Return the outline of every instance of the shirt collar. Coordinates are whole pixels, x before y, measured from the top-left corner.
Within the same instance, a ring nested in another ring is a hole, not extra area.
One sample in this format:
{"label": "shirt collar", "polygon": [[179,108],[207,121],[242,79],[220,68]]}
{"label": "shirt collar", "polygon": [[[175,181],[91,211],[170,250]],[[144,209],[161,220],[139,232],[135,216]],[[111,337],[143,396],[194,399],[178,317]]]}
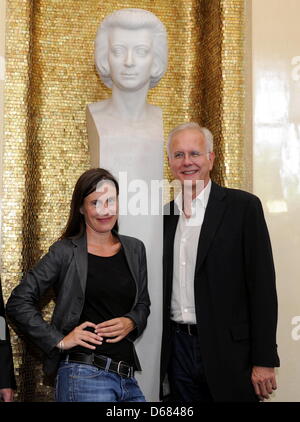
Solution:
{"label": "shirt collar", "polygon": [[[192,206],[193,208],[197,206],[198,204],[202,206],[205,210],[206,209],[211,189],[211,185],[212,185],[211,179],[210,178],[205,188],[199,193],[197,197],[192,200]],[[181,215],[183,213],[182,208],[182,190],[174,200],[175,203],[180,211]]]}

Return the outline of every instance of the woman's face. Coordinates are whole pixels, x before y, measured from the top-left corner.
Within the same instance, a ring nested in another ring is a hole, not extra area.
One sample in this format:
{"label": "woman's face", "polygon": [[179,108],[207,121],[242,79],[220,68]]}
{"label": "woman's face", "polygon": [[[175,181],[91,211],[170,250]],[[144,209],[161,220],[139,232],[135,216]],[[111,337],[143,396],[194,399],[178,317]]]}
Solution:
{"label": "woman's face", "polygon": [[109,33],[109,48],[108,59],[110,70],[110,74],[113,82],[119,89],[127,91],[137,91],[145,86],[149,86],[151,75],[154,68],[153,35],[150,29],[146,28],[132,29],[125,29],[116,27],[111,29]]}
{"label": "woman's face", "polygon": [[85,198],[82,206],[79,211],[84,215],[87,231],[92,231],[98,233],[105,233],[111,231],[117,221],[118,215],[118,201],[116,189],[114,183],[106,180],[102,180],[97,184],[97,189],[86,197]]}

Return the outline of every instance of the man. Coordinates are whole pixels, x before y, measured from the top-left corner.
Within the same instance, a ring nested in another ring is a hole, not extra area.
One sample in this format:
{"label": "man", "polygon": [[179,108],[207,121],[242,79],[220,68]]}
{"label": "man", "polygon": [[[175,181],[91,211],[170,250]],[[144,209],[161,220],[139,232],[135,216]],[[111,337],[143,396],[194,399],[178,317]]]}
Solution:
{"label": "man", "polygon": [[0,284],[0,401],[9,402],[13,401],[14,391],[16,387],[14,375],[14,371],[12,353],[8,328],[5,321],[5,315],[3,298],[2,294],[1,281]]}
{"label": "man", "polygon": [[170,133],[168,146],[169,164],[174,177],[180,181],[183,192],[168,207],[170,211],[164,218],[164,308],[161,365],[161,398],[166,397],[166,375],[168,380],[172,400],[209,402],[216,401],[254,401],[266,399],[276,388],[275,367],[279,366],[276,341],[277,311],[277,302],[274,267],[270,242],[261,204],[257,196],[238,190],[224,188],[211,181],[210,176],[214,161],[213,138],[209,131],[195,123],[179,125]]}

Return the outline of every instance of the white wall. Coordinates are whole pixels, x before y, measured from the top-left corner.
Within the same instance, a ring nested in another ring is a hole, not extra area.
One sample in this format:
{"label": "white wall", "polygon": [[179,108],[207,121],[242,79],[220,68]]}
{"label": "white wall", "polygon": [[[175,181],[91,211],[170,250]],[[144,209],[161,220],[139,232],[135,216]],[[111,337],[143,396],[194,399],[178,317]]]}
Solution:
{"label": "white wall", "polygon": [[262,200],[271,237],[277,275],[277,283],[279,302],[279,314],[278,341],[281,366],[278,372],[279,387],[272,401],[300,401],[300,294],[299,271],[300,249],[300,49],[300,29],[299,25],[300,7],[300,0],[252,0],[252,58],[253,132],[254,136],[253,153],[253,183],[254,191]]}

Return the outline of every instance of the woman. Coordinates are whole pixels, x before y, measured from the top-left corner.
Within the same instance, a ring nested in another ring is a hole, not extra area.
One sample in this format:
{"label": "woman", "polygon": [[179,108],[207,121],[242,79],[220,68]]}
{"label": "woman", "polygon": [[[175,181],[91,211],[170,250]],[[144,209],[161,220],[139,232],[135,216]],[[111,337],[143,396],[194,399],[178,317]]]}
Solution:
{"label": "woman", "polygon": [[[56,383],[56,401],[146,401],[134,377],[134,370],[141,370],[133,342],[145,330],[150,304],[147,286],[147,271],[145,249],[143,243],[135,238],[118,235],[118,183],[108,171],[99,168],[86,171],[77,181],[73,194],[68,222],[61,239],[50,247],[49,251],[13,291],[7,303],[7,314],[13,319],[20,330],[27,334],[47,355],[44,365],[46,375],[54,375],[57,370]],[[51,286],[56,294],[56,304],[50,324],[44,321],[37,307],[38,301]]]}

